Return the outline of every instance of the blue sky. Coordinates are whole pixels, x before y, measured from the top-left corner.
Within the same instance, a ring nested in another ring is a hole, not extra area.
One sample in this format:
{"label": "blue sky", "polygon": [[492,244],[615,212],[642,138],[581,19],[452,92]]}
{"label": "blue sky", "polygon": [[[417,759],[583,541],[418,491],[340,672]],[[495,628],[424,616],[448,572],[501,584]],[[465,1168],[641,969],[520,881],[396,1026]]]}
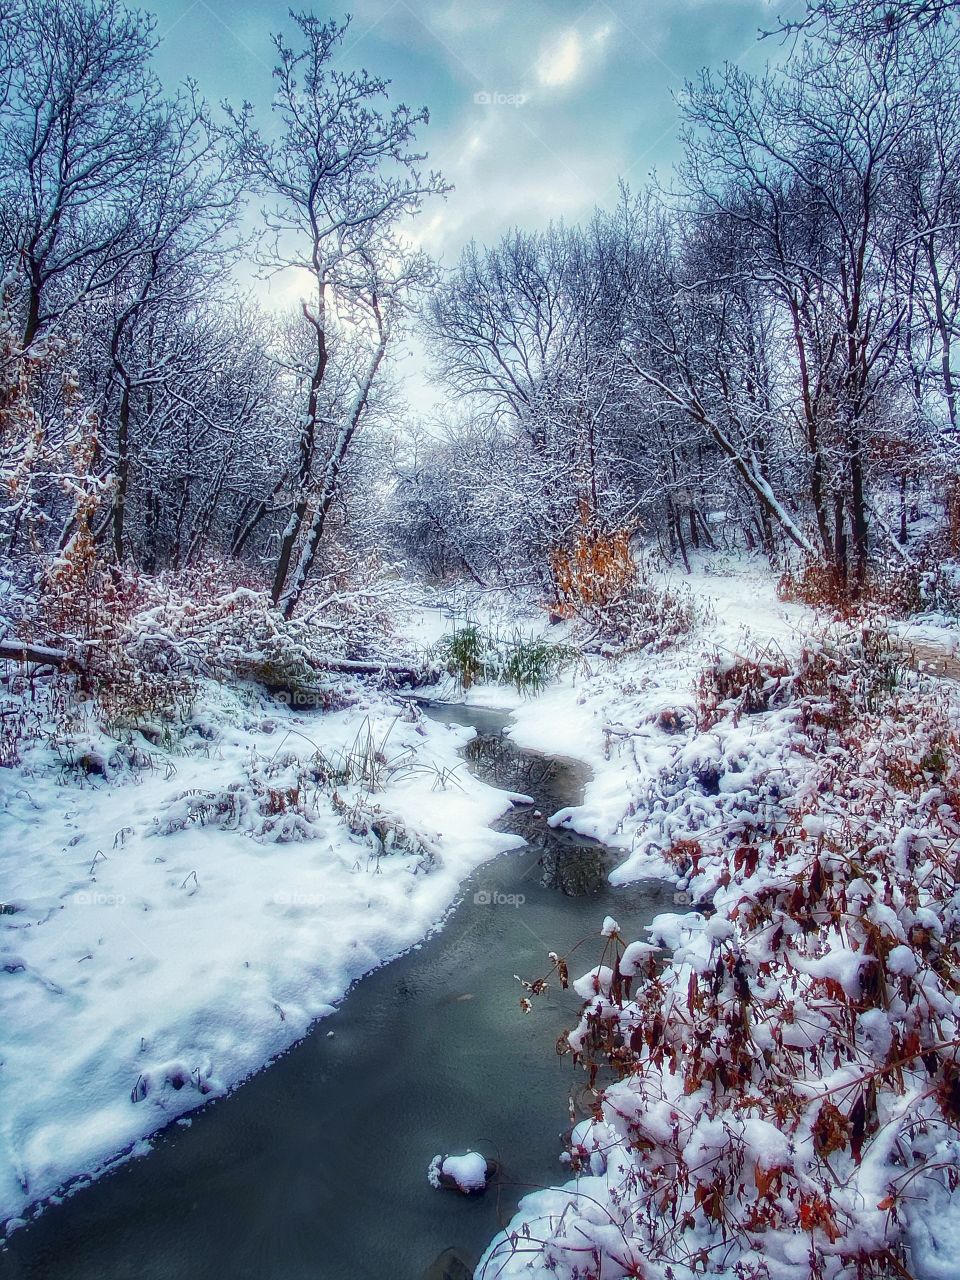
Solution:
{"label": "blue sky", "polygon": [[[730,59],[758,66],[771,48],[757,45],[756,33],[772,16],[764,0],[480,0],[355,0],[343,61],[391,78],[396,99],[431,109],[431,123],[422,136],[432,161],[457,188],[446,203],[427,214],[421,232],[426,245],[449,260],[471,236],[487,240],[516,223],[533,228],[559,216],[576,218],[614,200],[619,176],[641,186],[654,166],[665,177],[675,156],[676,110],[672,95],[701,67]],[[286,5],[245,0],[153,0],[162,44],[157,66],[167,83],[192,75],[210,100],[248,98],[262,109],[270,101],[271,31],[288,26]],[[324,17],[343,17],[342,8],[318,4],[314,10]],[[789,12],[792,0],[782,0],[776,11]]]}
{"label": "blue sky", "polygon": [[[619,177],[640,188],[655,168],[664,181],[676,156],[677,109],[673,96],[703,66],[730,60],[758,68],[777,48],[757,41],[758,29],[799,10],[800,0],[355,0],[342,62],[390,78],[394,100],[429,108],[432,120],[421,136],[431,161],[456,188],[445,202],[437,201],[418,219],[421,244],[450,266],[470,237],[489,242],[516,224],[533,229],[560,217],[573,221],[615,201]],[[210,101],[250,99],[263,117],[269,114],[272,59],[270,32],[289,28],[286,4],[247,0],[154,0],[161,46],[156,67],[169,86],[190,75]],[[296,301],[296,279],[270,287],[276,301]],[[343,18],[345,8],[315,5],[318,16]]]}

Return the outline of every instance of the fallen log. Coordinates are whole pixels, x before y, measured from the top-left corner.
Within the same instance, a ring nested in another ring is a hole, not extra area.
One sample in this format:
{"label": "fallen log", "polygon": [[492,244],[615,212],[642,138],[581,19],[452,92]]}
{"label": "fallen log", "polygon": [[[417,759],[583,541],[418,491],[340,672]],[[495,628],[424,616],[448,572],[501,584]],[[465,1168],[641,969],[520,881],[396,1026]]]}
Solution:
{"label": "fallen log", "polygon": [[62,667],[70,658],[66,651],[46,646],[12,640],[2,640],[0,644],[0,660]]}
{"label": "fallen log", "polygon": [[[428,672],[409,665],[367,660],[354,660],[329,657],[310,659],[310,666],[319,673],[324,672],[376,676],[414,685],[422,683],[426,680]],[[60,668],[70,660],[70,655],[64,650],[33,643],[7,639],[0,641],[0,660],[51,666]]]}
{"label": "fallen log", "polygon": [[[428,671],[404,664],[329,657],[311,657],[308,661],[310,671],[317,677],[333,673],[374,678],[387,687],[395,689],[406,686],[415,688],[427,682],[430,675]],[[308,683],[265,679],[254,675],[271,696],[292,706],[306,709],[325,708],[330,693],[321,684],[313,687]]]}
{"label": "fallen log", "polygon": [[421,683],[425,678],[425,672],[406,665],[363,660],[356,660],[332,658],[313,658],[310,663],[319,671],[330,671],[335,673],[369,675],[385,675],[405,680],[410,683]]}

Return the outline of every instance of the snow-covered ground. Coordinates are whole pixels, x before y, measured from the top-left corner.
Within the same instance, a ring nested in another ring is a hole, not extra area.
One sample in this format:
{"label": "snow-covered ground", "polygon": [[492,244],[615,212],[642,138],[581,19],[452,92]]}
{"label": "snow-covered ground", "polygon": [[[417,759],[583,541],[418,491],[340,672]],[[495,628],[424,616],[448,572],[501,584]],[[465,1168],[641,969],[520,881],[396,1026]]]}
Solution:
{"label": "snow-covered ground", "polygon": [[[0,1013],[7,1032],[0,1071],[3,1092],[0,1218],[13,1218],[78,1175],[90,1175],[141,1146],[150,1133],[256,1070],[331,1010],[353,980],[417,942],[445,914],[470,870],[516,841],[489,828],[510,801],[466,773],[456,753],[470,733],[423,720],[414,709],[355,685],[343,710],[298,714],[254,695],[207,686],[191,732],[170,752],[140,741],[141,760],[125,764],[107,738],[88,742],[88,760],[108,776],[71,769],[40,747],[0,780],[0,869],[5,907],[0,958]],[[703,735],[690,734],[696,676],[711,657],[795,654],[816,622],[807,609],[778,601],[770,572],[741,564],[724,573],[703,565],[677,581],[694,596],[699,621],[688,638],[665,652],[579,662],[537,698],[524,698],[504,686],[480,685],[459,696],[451,684],[440,689],[474,704],[512,708],[511,736],[522,747],[580,759],[593,770],[582,805],[551,818],[624,851],[617,882],[665,873],[656,838],[650,840],[650,802],[665,777],[689,778],[712,766]],[[486,1277],[538,1274],[534,1246],[504,1258],[511,1232],[537,1234],[595,1197],[598,1227],[610,1226],[605,1207],[630,1171],[628,1153],[612,1160],[610,1135],[583,1129],[586,1166],[578,1181],[528,1196],[505,1234],[493,1243]],[[779,750],[789,771],[790,716],[773,715],[725,726],[715,747],[738,771],[699,812],[701,789],[687,787],[674,817],[660,822],[659,838],[754,803],[779,784],[767,764]],[[468,614],[483,624],[564,639],[565,626],[550,627],[543,614],[494,593],[472,600],[436,601],[410,610],[405,637],[411,646],[429,646]],[[318,747],[328,761],[342,759],[359,737],[382,750],[377,787],[317,785],[309,771]],[[927,1280],[945,1280],[935,1262],[958,1219],[952,1204],[937,1206],[940,1249],[925,1248]],[[686,945],[669,916],[656,942]],[[912,1229],[918,1250],[931,1220],[918,1216]]]}
{"label": "snow-covered ground", "polygon": [[[681,741],[659,732],[656,719],[664,711],[688,712],[693,705],[695,677],[705,661],[714,656],[796,653],[815,622],[808,608],[779,600],[770,570],[740,566],[721,573],[700,566],[690,576],[670,576],[669,585],[689,591],[699,616],[691,633],[680,645],[658,654],[641,653],[625,656],[612,665],[601,659],[589,659],[536,699],[515,698],[510,736],[522,748],[575,757],[589,765],[593,773],[582,806],[555,816],[555,820],[629,853],[633,838],[623,824],[651,779],[667,765]],[[620,883],[660,870],[633,864],[629,859],[614,875]],[[498,692],[486,687],[469,691],[467,701],[492,700]],[[620,749],[629,739],[629,750]]]}
{"label": "snow-covered ground", "polygon": [[[444,916],[468,872],[518,839],[489,829],[509,801],[468,774],[456,753],[472,732],[424,720],[415,709],[355,686],[344,710],[298,714],[248,689],[246,696],[209,684],[194,713],[191,730],[169,751],[134,736],[135,761],[104,735],[87,735],[67,753],[35,746],[16,770],[0,769],[0,1020],[4,1029],[0,1076],[0,1222],[13,1219],[78,1175],[92,1175],[172,1119],[237,1083],[303,1035],[314,1020],[328,1013],[354,980],[417,942]],[[309,771],[318,747],[335,764],[368,736],[383,783],[369,795],[355,782],[321,788]],[[86,766],[64,768],[65,755],[86,756]]]}
{"label": "snow-covered ground", "polygon": [[[808,609],[779,602],[769,573],[715,574],[701,569],[685,581],[694,594],[702,621],[684,643],[661,654],[641,654],[573,671],[540,697],[517,705],[510,736],[523,747],[578,757],[594,771],[582,805],[551,818],[624,851],[624,860],[610,877],[618,883],[671,872],[660,851],[676,840],[703,840],[707,850],[727,839],[723,833],[761,828],[785,796],[802,797],[811,775],[811,760],[797,744],[796,714],[788,707],[760,716],[730,717],[710,732],[694,731],[695,678],[710,657],[794,656],[819,623]],[[580,1167],[575,1180],[527,1195],[507,1227],[493,1240],[476,1273],[479,1280],[541,1276],[678,1277],[699,1274],[698,1266],[652,1264],[642,1242],[641,1222],[645,1217],[637,1164],[638,1132],[653,1143],[691,1113],[696,1098],[671,1099],[672,1070],[664,1075],[664,1100],[652,1114],[639,1084],[629,1076],[610,1090],[600,1118],[576,1126],[570,1143]],[[713,972],[719,940],[733,935],[741,884],[722,889],[729,878],[727,854],[722,853],[677,886],[719,903],[716,917],[669,915],[654,920],[649,937],[626,949],[619,973],[633,973],[626,960],[657,945],[673,952],[679,1001],[696,973]],[[923,1280],[946,1280],[956,1274],[955,1242],[960,1238],[960,1205],[937,1176],[917,1178],[900,1220],[910,1246],[913,1274]],[[888,1146],[881,1141],[861,1165],[854,1162],[834,1202],[844,1221],[857,1224],[834,1250],[826,1239],[826,1274],[840,1275],[842,1247],[871,1247],[886,1240],[891,1182]],[[737,1250],[725,1251],[730,1269],[710,1264],[711,1275],[808,1276],[810,1237],[795,1227],[761,1237],[740,1271]],[[776,1126],[756,1117],[745,1121],[737,1140],[757,1167],[759,1187],[771,1168],[785,1167],[801,1157]],[[621,1018],[627,1038],[644,1014],[610,999],[611,968],[600,966],[573,984],[580,997],[598,994],[596,1019]],[[914,973],[915,953],[903,944],[919,921],[937,922],[942,904],[934,894],[915,918],[905,906],[900,922],[883,920],[901,942],[890,952],[889,981],[898,983],[903,963]],[[732,1137],[726,1122],[706,1118],[689,1122],[688,1170],[703,1166]],[[863,955],[834,941],[808,972],[837,974],[854,991]],[[931,1162],[956,1165],[960,1146],[931,1122]],[[889,1129],[924,1095],[923,1071],[918,1084],[890,1102]],[[957,625],[938,620],[931,642],[946,653],[957,651]],[[960,1002],[938,1004],[948,1042],[960,1015]],[[706,1257],[720,1245],[709,1231],[688,1236],[691,1256],[702,1246]],[[959,717],[956,688],[946,684],[939,697]],[[586,1017],[570,1039],[573,1048],[592,1032]],[[842,1073],[810,1090],[844,1087]],[[890,1037],[905,1016],[894,1001],[891,1025]],[[901,833],[889,822],[879,838],[889,841]],[[868,753],[885,750],[882,726]],[[807,797],[810,810],[820,810],[822,790]],[[598,952],[608,924],[597,920]],[[870,1070],[871,1039],[860,1050]],[[480,688],[468,696],[480,702],[490,693]],[[936,805],[936,790],[918,803]],[[864,1027],[881,1010],[863,1015]]]}

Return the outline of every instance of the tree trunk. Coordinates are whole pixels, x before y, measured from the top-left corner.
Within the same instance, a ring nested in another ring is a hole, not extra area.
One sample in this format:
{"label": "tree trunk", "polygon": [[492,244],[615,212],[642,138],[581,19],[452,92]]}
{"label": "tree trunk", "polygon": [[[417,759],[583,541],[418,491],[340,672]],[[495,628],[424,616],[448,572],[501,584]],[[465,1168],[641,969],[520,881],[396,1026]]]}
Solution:
{"label": "tree trunk", "polygon": [[847,544],[844,517],[845,502],[842,492],[836,492],[834,499],[834,531],[833,558],[838,585],[845,593],[847,587],[848,575]]}
{"label": "tree trunk", "polygon": [[308,506],[307,492],[310,481],[316,447],[319,403],[319,393],[326,371],[328,355],[323,324],[324,295],[321,287],[319,316],[313,316],[305,303],[302,308],[304,316],[314,329],[317,348],[316,360],[311,378],[306,417],[300,438],[300,457],[297,478],[297,498],[290,518],[283,534],[271,593],[275,606],[284,597],[295,548],[299,537]]}
{"label": "tree trunk", "polygon": [[124,377],[122,383],[122,388],[118,419],[116,481],[112,511],[112,540],[114,561],[118,567],[122,565],[124,557],[124,530],[125,508],[129,479],[129,432],[130,410],[130,381]]}
{"label": "tree trunk", "polygon": [[360,424],[376,376],[384,356],[389,336],[389,326],[381,324],[379,341],[352,407],[334,443],[324,469],[319,496],[291,583],[277,592],[277,580],[274,585],[274,603],[279,605],[285,618],[291,617],[301,596],[314,563],[327,517],[339,487],[340,473],[354,435]]}
{"label": "tree trunk", "polygon": [[852,540],[854,555],[856,581],[858,588],[862,588],[866,581],[868,569],[869,535],[864,486],[863,467],[859,439],[851,451],[851,507],[850,511]]}
{"label": "tree trunk", "polygon": [[[271,493],[269,498],[260,500],[255,506],[249,502],[245,505],[238,520],[231,546],[231,555],[235,557],[240,556],[247,541],[271,508],[271,503],[278,495],[287,481],[288,474],[285,470],[277,481]],[[253,514],[247,519],[247,513],[253,505]]]}

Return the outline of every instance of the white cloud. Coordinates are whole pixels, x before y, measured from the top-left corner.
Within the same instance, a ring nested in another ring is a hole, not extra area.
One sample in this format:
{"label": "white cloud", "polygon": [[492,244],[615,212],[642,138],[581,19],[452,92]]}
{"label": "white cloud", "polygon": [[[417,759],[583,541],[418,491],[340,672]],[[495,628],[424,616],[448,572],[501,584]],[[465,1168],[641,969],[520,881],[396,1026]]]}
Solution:
{"label": "white cloud", "polygon": [[562,35],[548,46],[542,53],[537,63],[536,70],[539,83],[546,87],[554,87],[568,84],[576,78],[581,70],[583,62],[582,42],[578,34],[573,30]]}
{"label": "white cloud", "polygon": [[315,278],[307,269],[299,267],[292,267],[267,278],[263,285],[263,296],[269,305],[282,309],[298,306],[302,301],[312,301],[316,295],[317,287]]}
{"label": "white cloud", "polygon": [[501,22],[503,17],[503,6],[495,4],[479,4],[474,0],[451,0],[430,12],[429,22],[449,35],[475,31],[479,29],[487,29]]}

